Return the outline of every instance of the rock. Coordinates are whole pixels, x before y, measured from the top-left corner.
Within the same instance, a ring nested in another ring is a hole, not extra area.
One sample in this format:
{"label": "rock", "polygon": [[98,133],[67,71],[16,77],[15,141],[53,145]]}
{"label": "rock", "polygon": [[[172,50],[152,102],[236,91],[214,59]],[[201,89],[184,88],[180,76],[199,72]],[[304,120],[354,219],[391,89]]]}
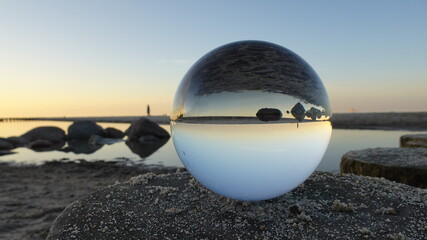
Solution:
{"label": "rock", "polygon": [[419,148],[412,149],[408,148],[374,148],[347,152],[342,158],[340,168],[342,173],[350,173],[369,176],[380,177],[418,187],[427,188],[427,149]]}
{"label": "rock", "polygon": [[141,136],[142,141],[126,141],[126,145],[129,147],[132,152],[136,154],[142,158],[146,158],[152,154],[160,148],[169,140],[168,138],[158,139],[151,141],[147,140],[151,138],[156,138],[152,136],[143,136],[142,138]]}
{"label": "rock", "polygon": [[400,137],[400,146],[402,147],[413,148],[417,148],[421,147],[423,148],[427,148],[427,134],[408,134]]}
{"label": "rock", "polygon": [[32,141],[29,145],[30,146],[28,147],[37,152],[42,152],[58,150],[62,148],[65,144],[65,142],[56,142],[54,143],[47,140],[34,140],[36,141]]}
{"label": "rock", "polygon": [[115,128],[110,127],[105,129],[105,137],[108,138],[117,139],[121,139],[126,135],[123,132]]}
{"label": "rock", "polygon": [[106,138],[104,138],[98,135],[93,135],[89,138],[88,143],[88,144],[95,145],[103,145],[105,144],[110,145],[124,140],[120,139]]}
{"label": "rock", "polygon": [[5,139],[0,139],[0,150],[10,150],[15,148],[13,144]]}
{"label": "rock", "polygon": [[86,120],[84,121],[77,121],[73,122],[73,124],[68,127],[68,134],[67,138],[70,139],[88,139],[93,135],[105,136],[105,133],[102,127],[97,124],[93,121]]}
{"label": "rock", "polygon": [[169,138],[170,136],[168,132],[164,129],[162,128],[156,123],[146,118],[140,118],[131,124],[131,125],[125,132],[128,137],[129,141],[138,141],[138,139],[142,136],[152,135],[157,137],[160,138]]}
{"label": "rock", "polygon": [[30,142],[32,142],[36,140],[45,140],[49,141],[53,143],[57,143],[64,142],[66,137],[65,132],[61,129],[57,127],[51,127],[47,126],[49,127],[38,127],[31,130],[21,136],[21,138],[23,138]]}
{"label": "rock", "polygon": [[5,150],[0,150],[0,156],[11,155],[11,154],[15,154],[16,152]]}
{"label": "rock", "polygon": [[259,110],[258,111],[256,114],[257,118],[262,121],[268,122],[269,121],[277,121],[281,119],[282,117],[282,113],[279,109],[271,108],[263,108]]}
{"label": "rock", "polygon": [[45,140],[36,140],[32,142],[29,145],[30,148],[48,148],[53,146],[52,142]]}
{"label": "rock", "polygon": [[296,119],[301,122],[304,119],[305,115],[305,109],[301,103],[299,102],[291,109],[291,113],[295,118]]}
{"label": "rock", "polygon": [[67,141],[68,146],[67,147],[60,150],[60,151],[65,152],[72,152],[78,154],[90,154],[95,152],[100,149],[103,145],[96,145],[90,144],[89,145],[88,140],[75,139],[71,139]]}
{"label": "rock", "polygon": [[[368,231],[359,231],[365,228],[369,229],[369,239],[389,239],[388,235],[402,234],[411,239],[424,239],[427,222],[427,203],[426,190],[388,181],[384,179],[345,174],[337,174],[316,172],[301,185],[289,193],[271,200],[255,202],[244,202],[227,199],[208,190],[196,182],[187,171],[157,175],[153,173],[133,177],[129,181],[100,189],[68,206],[51,225],[47,240],[62,239],[213,239],[352,239],[364,239]],[[395,208],[396,216],[376,213],[376,209]],[[351,223],[351,227],[343,227],[342,223]]]}
{"label": "rock", "polygon": [[21,147],[25,146],[29,144],[29,141],[27,139],[20,137],[10,137],[6,139],[8,140],[7,141],[11,142],[16,147]]}
{"label": "rock", "polygon": [[321,118],[323,114],[321,110],[320,110],[316,108],[312,107],[307,111],[305,112],[306,116],[310,118],[314,121],[318,118],[320,119]]}
{"label": "rock", "polygon": [[156,136],[150,135],[145,135],[147,136],[143,136],[139,137],[138,142],[143,143],[148,143],[160,141],[162,139],[157,138]]}
{"label": "rock", "polygon": [[103,141],[104,138],[98,135],[91,135],[89,139],[88,140],[88,144],[95,145],[103,145],[102,141]]}

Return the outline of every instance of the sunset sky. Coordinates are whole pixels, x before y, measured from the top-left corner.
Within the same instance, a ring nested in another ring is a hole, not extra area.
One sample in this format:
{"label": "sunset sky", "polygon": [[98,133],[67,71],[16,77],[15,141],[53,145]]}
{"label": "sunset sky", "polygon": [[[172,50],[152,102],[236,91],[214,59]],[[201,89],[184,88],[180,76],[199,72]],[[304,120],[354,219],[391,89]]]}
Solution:
{"label": "sunset sky", "polygon": [[370,0],[352,1],[195,1],[89,1],[28,1],[2,0],[0,4],[0,117],[47,116],[113,116],[146,114],[146,104],[151,105],[152,115],[170,114],[174,92],[183,76],[193,63],[210,50],[227,43],[240,40],[264,40],[284,46],[301,56],[315,69],[327,88],[333,112],[346,112],[352,108],[360,112],[417,111],[427,111],[427,1],[418,0],[410,1],[374,1]]}

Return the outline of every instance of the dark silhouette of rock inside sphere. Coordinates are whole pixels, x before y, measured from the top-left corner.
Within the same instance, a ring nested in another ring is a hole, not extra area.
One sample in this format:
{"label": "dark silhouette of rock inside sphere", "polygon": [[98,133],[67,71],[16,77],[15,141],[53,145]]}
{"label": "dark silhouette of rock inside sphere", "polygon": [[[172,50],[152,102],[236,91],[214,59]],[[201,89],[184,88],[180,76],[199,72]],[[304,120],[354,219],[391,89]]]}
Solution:
{"label": "dark silhouette of rock inside sphere", "polygon": [[262,121],[268,122],[269,121],[277,121],[281,119],[282,117],[282,113],[279,109],[271,108],[261,108],[256,114],[257,118]]}
{"label": "dark silhouette of rock inside sphere", "polygon": [[305,109],[301,103],[299,102],[291,109],[291,113],[297,120],[301,122],[304,119],[305,115]]}

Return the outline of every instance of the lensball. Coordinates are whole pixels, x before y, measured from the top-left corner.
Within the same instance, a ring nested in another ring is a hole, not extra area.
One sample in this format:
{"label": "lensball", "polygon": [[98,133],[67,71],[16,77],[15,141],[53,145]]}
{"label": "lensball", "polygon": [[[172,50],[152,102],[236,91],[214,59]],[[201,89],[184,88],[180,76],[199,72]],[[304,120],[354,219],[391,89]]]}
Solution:
{"label": "lensball", "polygon": [[332,129],[329,121],[331,114],[327,93],[321,80],[309,64],[296,54],[282,46],[262,41],[240,41],[221,46],[206,54],[191,67],[183,78],[175,95],[171,117],[171,127],[173,143],[180,159],[188,171],[203,185],[214,192],[233,199],[248,201],[255,201],[273,198],[289,192],[308,178],[313,172],[321,160],[328,145]]}

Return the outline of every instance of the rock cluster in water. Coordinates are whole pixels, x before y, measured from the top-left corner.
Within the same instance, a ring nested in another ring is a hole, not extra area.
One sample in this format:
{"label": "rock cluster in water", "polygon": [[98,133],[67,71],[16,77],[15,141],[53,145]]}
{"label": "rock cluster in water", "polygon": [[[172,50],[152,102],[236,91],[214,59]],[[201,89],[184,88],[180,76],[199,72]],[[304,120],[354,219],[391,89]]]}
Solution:
{"label": "rock cluster in water", "polygon": [[94,121],[74,121],[68,128],[68,135],[61,129],[57,127],[37,127],[18,137],[0,138],[0,155],[12,154],[14,149],[20,147],[27,147],[35,151],[51,151],[55,150],[59,151],[68,152],[89,154],[96,151],[106,144],[111,144],[122,141],[125,136],[128,136],[127,144],[133,152],[144,158],[150,155],[159,148],[166,143],[167,139],[170,137],[167,131],[160,127],[157,123],[145,118],[141,118],[131,124],[126,133],[111,127],[104,129]]}

